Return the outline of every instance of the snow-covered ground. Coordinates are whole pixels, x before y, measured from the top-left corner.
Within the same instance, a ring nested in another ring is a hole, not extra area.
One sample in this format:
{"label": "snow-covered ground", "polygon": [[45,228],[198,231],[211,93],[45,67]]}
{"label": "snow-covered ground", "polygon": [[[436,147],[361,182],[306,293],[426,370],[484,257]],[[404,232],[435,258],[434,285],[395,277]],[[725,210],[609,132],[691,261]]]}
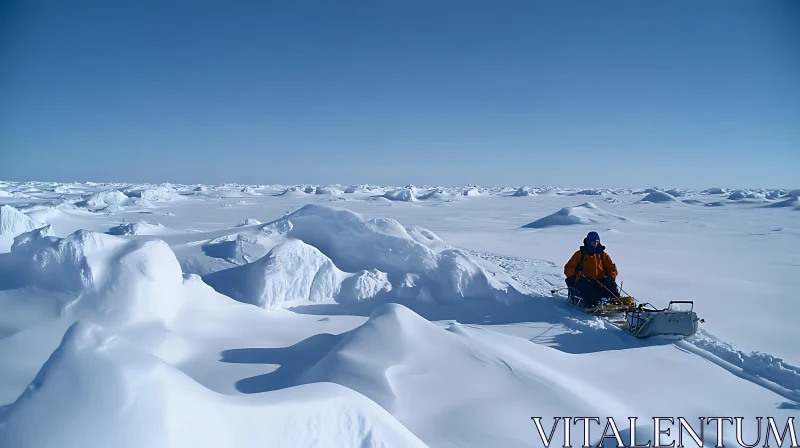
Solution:
{"label": "snow-covered ground", "polygon": [[[321,185],[160,185],[0,182],[0,447],[398,446],[475,447],[543,446],[531,417],[540,416],[548,433],[554,417],[613,417],[620,423],[635,415],[652,436],[651,417],[745,416],[745,441],[755,440],[755,416],[774,417],[781,427],[800,410],[800,317],[799,307],[800,211],[797,190],[708,190],[523,187]],[[663,307],[671,300],[694,300],[694,310],[705,320],[698,335],[686,340],[639,340],[600,319],[585,316],[551,295],[551,288],[563,286],[563,266],[590,230],[597,231],[619,269],[623,289],[641,301]],[[705,436],[707,447],[715,444],[717,434],[708,427]],[[723,438],[736,447],[736,433],[729,427]],[[582,433],[574,427],[572,444],[581,444]],[[595,445],[604,428],[592,428]]]}

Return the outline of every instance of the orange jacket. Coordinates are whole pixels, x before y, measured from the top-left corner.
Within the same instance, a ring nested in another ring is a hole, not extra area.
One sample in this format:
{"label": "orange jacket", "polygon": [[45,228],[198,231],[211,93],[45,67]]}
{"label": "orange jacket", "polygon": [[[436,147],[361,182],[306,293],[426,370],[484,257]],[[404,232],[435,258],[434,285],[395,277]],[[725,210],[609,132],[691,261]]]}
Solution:
{"label": "orange jacket", "polygon": [[598,254],[593,254],[586,250],[582,246],[581,250],[576,251],[564,267],[564,272],[567,277],[575,276],[576,282],[582,275],[575,272],[575,268],[581,262],[581,251],[584,250],[583,261],[582,266],[585,273],[592,278],[599,280],[606,276],[616,279],[618,273],[617,268],[608,254],[604,250]]}

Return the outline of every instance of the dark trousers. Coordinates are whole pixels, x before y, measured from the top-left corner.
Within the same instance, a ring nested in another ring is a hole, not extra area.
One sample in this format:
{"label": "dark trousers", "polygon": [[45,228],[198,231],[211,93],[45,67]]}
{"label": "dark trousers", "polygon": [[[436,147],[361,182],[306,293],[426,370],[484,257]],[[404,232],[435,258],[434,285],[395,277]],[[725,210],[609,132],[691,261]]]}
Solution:
{"label": "dark trousers", "polygon": [[604,277],[598,282],[582,277],[576,282],[576,287],[580,296],[583,298],[585,308],[590,308],[598,305],[602,298],[611,298],[620,296],[619,290],[615,280],[611,277]]}

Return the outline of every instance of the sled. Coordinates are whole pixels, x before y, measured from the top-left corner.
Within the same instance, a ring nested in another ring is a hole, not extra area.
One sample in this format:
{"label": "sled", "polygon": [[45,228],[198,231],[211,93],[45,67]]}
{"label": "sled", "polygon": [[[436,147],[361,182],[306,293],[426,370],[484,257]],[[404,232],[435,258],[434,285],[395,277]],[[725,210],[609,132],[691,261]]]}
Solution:
{"label": "sled", "polygon": [[[601,317],[630,334],[638,338],[666,337],[685,338],[691,337],[697,332],[699,323],[705,322],[699,318],[693,310],[693,301],[670,301],[668,307],[659,310],[648,303],[639,303],[632,297],[626,296],[604,299],[596,306],[587,308],[583,304],[583,300],[577,292],[576,287],[568,287],[567,303],[585,313]],[[689,305],[689,310],[680,309],[674,305]],[[554,289],[550,292],[555,295],[559,290]]]}

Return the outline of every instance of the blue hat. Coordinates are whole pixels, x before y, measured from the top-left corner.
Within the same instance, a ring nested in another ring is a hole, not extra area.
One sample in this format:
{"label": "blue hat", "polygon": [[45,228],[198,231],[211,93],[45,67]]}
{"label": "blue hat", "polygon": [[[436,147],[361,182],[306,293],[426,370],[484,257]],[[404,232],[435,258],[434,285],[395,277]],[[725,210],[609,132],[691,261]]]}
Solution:
{"label": "blue hat", "polygon": [[594,231],[587,233],[586,241],[589,243],[591,243],[593,241],[600,241],[600,238],[598,233]]}

